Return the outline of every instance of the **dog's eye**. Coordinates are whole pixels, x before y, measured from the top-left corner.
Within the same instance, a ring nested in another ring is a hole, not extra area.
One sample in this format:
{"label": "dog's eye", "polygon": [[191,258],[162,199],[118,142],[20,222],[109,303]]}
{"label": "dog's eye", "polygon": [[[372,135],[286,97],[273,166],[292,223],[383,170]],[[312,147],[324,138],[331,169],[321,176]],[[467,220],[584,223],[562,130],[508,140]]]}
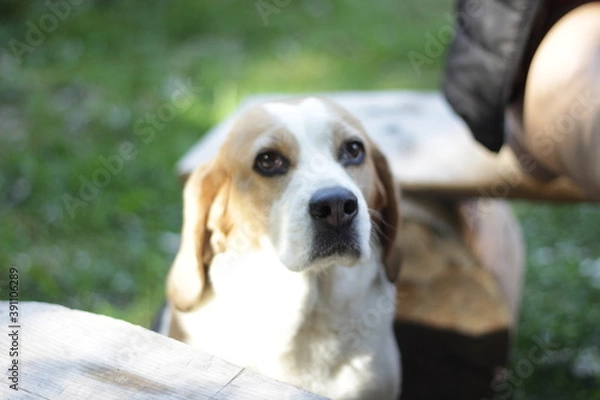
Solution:
{"label": "dog's eye", "polygon": [[339,155],[339,159],[342,165],[357,165],[361,164],[364,160],[365,156],[365,152],[364,145],[359,141],[349,141],[344,143],[340,149]]}
{"label": "dog's eye", "polygon": [[254,170],[262,175],[267,176],[272,176],[285,174],[287,171],[289,166],[289,162],[284,156],[279,153],[275,151],[265,151],[257,155],[254,162]]}

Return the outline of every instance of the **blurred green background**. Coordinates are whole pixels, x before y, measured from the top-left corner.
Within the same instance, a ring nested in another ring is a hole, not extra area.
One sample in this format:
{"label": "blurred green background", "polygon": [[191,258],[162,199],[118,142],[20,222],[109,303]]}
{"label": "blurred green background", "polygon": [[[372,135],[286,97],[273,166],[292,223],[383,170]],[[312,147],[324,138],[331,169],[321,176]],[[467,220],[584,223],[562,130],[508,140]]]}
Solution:
{"label": "blurred green background", "polygon": [[[147,326],[164,299],[164,277],[175,252],[181,221],[181,186],[174,169],[175,162],[212,126],[234,109],[245,96],[263,92],[300,92],[391,89],[436,89],[439,85],[443,54],[436,49],[447,45],[452,27],[452,2],[447,0],[395,1],[268,0],[262,1],[109,1],[55,0],[48,3],[0,0],[0,263],[3,272],[13,265],[21,271],[21,299],[52,302],[121,318]],[[520,203],[514,206],[523,226],[529,252],[521,319],[511,368],[516,378],[511,386],[517,399],[600,399],[600,209],[594,205],[551,205]],[[528,371],[519,371],[539,337],[556,344],[548,358]],[[74,203],[83,182],[97,178],[107,184],[80,203]],[[93,175],[108,161],[115,160],[124,145],[135,153],[112,166],[116,172],[104,177]],[[184,103],[175,98],[181,87],[189,88]],[[2,292],[7,288],[8,271],[0,277]],[[418,65],[411,63],[410,54],[423,55]],[[162,121],[151,119],[160,111]],[[504,399],[508,389],[498,393]]]}

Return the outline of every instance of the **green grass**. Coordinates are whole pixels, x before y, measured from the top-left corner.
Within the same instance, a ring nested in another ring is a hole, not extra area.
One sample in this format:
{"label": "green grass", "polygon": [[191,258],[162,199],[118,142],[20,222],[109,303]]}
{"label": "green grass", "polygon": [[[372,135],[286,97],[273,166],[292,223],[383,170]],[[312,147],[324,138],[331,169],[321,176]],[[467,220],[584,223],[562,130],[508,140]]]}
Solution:
{"label": "green grass", "polygon": [[[515,208],[522,224],[528,248],[526,279],[520,317],[517,346],[513,356],[513,372],[519,362],[530,358],[530,351],[536,344],[536,338],[551,344],[547,357],[538,364],[533,363],[533,374],[523,381],[522,387],[517,387],[518,399],[600,399],[600,306],[600,208],[596,205],[564,205],[518,204]],[[575,373],[584,366],[596,371],[595,378],[591,376],[584,377]],[[527,367],[523,367],[522,377],[527,375]]]}
{"label": "green grass", "polygon": [[[450,1],[381,2],[294,0],[269,17],[266,27],[253,1],[89,1],[73,7],[65,19],[17,63],[11,57],[10,40],[25,42],[32,22],[36,26],[49,11],[43,3],[10,1],[0,2],[0,265],[18,267],[21,275],[21,299],[56,303],[110,315],[147,326],[163,299],[164,278],[173,256],[173,233],[179,232],[181,221],[181,188],[173,165],[205,131],[225,116],[247,95],[265,92],[300,92],[391,89],[437,89],[443,56],[434,54],[417,71],[407,56],[412,51],[425,55],[429,34],[442,39],[449,28]],[[600,398],[599,379],[581,379],[572,374],[573,365],[585,348],[592,356],[600,351],[599,312],[600,290],[579,270],[583,260],[600,260],[600,211],[594,206],[546,206],[523,204],[517,205],[530,252],[515,364],[528,353],[538,335],[549,335],[561,348],[516,389],[519,398]],[[96,194],[70,215],[63,199],[65,194],[78,198],[82,179],[92,180],[105,159],[113,158],[127,141],[136,151]],[[152,131],[152,139],[135,126],[149,127],[148,117],[172,105],[176,82],[186,82],[195,87],[193,102],[179,108],[172,119]],[[0,277],[3,291],[8,273]]]}

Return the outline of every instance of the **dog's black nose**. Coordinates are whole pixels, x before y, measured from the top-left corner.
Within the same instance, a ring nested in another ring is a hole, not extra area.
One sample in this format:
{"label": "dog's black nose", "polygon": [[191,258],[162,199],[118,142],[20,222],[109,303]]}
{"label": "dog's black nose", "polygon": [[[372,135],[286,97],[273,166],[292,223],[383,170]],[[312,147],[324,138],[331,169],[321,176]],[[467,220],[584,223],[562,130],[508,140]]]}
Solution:
{"label": "dog's black nose", "polygon": [[354,218],[358,212],[358,202],[356,197],[350,190],[340,187],[319,189],[309,200],[309,212],[312,218],[315,220],[335,228],[347,226]]}

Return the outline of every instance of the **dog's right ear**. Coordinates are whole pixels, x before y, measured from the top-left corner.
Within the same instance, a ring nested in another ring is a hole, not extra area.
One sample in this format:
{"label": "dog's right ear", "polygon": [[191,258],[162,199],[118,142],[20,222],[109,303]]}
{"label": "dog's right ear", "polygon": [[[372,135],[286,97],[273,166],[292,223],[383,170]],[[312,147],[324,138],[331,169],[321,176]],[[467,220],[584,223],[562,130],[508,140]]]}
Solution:
{"label": "dog's right ear", "polygon": [[375,222],[379,224],[379,240],[382,246],[383,255],[383,263],[385,267],[386,275],[390,282],[396,281],[400,272],[402,256],[399,248],[395,247],[397,232],[399,228],[400,221],[399,210],[399,196],[400,192],[399,187],[396,183],[386,158],[382,152],[373,144],[371,154],[375,167],[380,190],[380,206],[381,220]]}
{"label": "dog's right ear", "polygon": [[206,278],[207,267],[213,255],[210,240],[211,233],[207,228],[210,211],[216,198],[219,197],[219,202],[227,202],[227,193],[219,194],[226,191],[226,176],[222,169],[217,167],[214,161],[199,167],[192,173],[186,182],[183,194],[183,224],[180,247],[169,273],[166,286],[167,298],[175,308],[181,311],[186,311],[191,309],[197,304],[206,285]]}

